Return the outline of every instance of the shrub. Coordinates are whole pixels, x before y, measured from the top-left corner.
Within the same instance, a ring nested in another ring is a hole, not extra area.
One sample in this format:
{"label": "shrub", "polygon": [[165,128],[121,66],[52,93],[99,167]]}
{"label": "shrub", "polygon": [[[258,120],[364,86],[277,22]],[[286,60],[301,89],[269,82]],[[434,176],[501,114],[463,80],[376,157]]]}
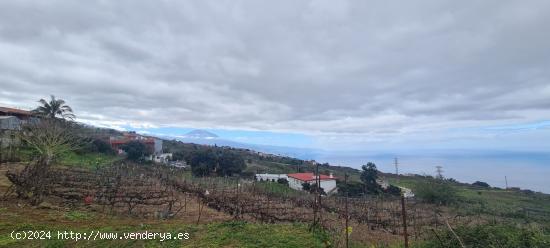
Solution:
{"label": "shrub", "polygon": [[489,188],[491,186],[488,183],[480,181],[477,181],[472,184],[474,186]]}
{"label": "shrub", "polygon": [[277,181],[277,183],[282,184],[288,186],[289,184],[288,180],[284,178],[279,178]]}
{"label": "shrub", "polygon": [[308,191],[309,192],[311,188],[311,187],[310,183],[306,182],[302,183],[302,188],[304,191]]}
{"label": "shrub", "polygon": [[437,204],[442,205],[448,205],[456,201],[458,196],[455,189],[450,185],[442,180],[429,180],[429,181],[418,183],[414,188],[414,192],[416,196],[425,202]]}
{"label": "shrub", "polygon": [[397,196],[401,195],[401,189],[398,187],[393,185],[389,185],[387,189],[386,188],[385,193],[392,195],[396,195]]}
{"label": "shrub", "polygon": [[127,154],[127,158],[130,160],[137,161],[141,160],[144,156],[149,155],[149,152],[146,146],[146,145],[141,142],[137,141],[131,141],[121,147]]}
{"label": "shrub", "polygon": [[[504,224],[497,225],[491,224],[485,224],[474,226],[462,226],[455,228],[455,232],[461,239],[466,247],[478,248],[491,247],[500,247],[504,248],[508,247],[512,248],[519,247],[550,247],[550,235],[544,234],[541,230]],[[445,229],[434,234],[424,243],[420,243],[417,247],[461,247],[458,240],[449,230]]]}
{"label": "shrub", "polygon": [[337,181],[337,185],[339,194],[343,196],[347,195],[351,197],[354,197],[363,196],[364,186],[362,183],[353,181],[348,181],[346,185],[343,181]]}
{"label": "shrub", "polygon": [[214,174],[220,176],[231,176],[235,174],[239,174],[246,168],[246,164],[242,156],[232,151],[224,150],[207,149],[205,150],[201,150],[195,151],[189,154],[186,159],[191,166],[193,175],[198,176],[206,176]]}

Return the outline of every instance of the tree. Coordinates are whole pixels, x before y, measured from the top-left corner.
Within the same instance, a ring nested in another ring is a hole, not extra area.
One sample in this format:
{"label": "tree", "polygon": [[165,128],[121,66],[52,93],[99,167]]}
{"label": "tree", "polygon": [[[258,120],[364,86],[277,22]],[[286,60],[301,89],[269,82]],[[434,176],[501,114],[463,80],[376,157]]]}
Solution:
{"label": "tree", "polygon": [[366,163],[368,164],[362,166],[362,172],[360,178],[363,183],[365,188],[365,192],[368,193],[378,194],[381,190],[381,186],[376,181],[378,177],[378,171],[375,164],[371,162]]}
{"label": "tree", "polygon": [[239,155],[234,152],[226,150],[223,150],[217,160],[217,166],[216,171],[219,176],[231,176],[239,173],[246,168],[246,164],[243,158]]}
{"label": "tree", "polygon": [[477,181],[472,184],[474,186],[483,187],[487,188],[491,186],[488,183],[480,181]]}
{"label": "tree", "polygon": [[192,173],[196,176],[208,176],[213,172],[216,167],[217,160],[216,155],[211,149],[206,150],[200,150],[192,152],[188,157],[187,161],[191,166]]}
{"label": "tree", "polygon": [[53,119],[44,119],[39,122],[30,123],[23,125],[21,130],[18,135],[25,145],[33,151],[35,160],[30,164],[18,175],[10,175],[9,178],[16,187],[18,196],[31,199],[31,204],[39,204],[46,189],[48,175],[51,166],[62,154],[79,149],[85,143],[83,138],[77,134],[75,124],[68,122],[64,122]]}
{"label": "tree", "polygon": [[52,94],[49,102],[44,99],[40,99],[41,106],[37,107],[33,112],[38,115],[49,118],[54,119],[60,117],[61,119],[65,119],[74,120],[75,116],[71,107],[65,104],[65,101],[62,99],[57,99]]}
{"label": "tree", "polygon": [[246,164],[242,156],[232,151],[224,149],[215,148],[213,149],[203,149],[195,151],[189,154],[186,159],[191,166],[193,174],[196,176],[208,176],[214,174],[218,176],[231,176],[235,174],[239,174],[246,168]]}
{"label": "tree", "polygon": [[187,155],[182,151],[177,151],[173,153],[172,159],[178,161],[183,160],[185,159],[185,155]]}
{"label": "tree", "polygon": [[120,147],[126,152],[128,160],[138,161],[141,160],[145,156],[150,154],[146,146],[146,145],[141,142],[137,141],[131,141],[126,144]]}

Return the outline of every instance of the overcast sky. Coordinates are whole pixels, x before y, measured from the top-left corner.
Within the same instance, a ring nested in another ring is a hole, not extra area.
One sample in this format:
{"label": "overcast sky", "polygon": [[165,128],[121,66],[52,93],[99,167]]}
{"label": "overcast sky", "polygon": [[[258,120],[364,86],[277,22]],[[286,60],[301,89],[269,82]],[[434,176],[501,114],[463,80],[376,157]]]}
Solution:
{"label": "overcast sky", "polygon": [[302,135],[308,139],[307,146],[340,149],[382,148],[387,149],[429,148],[498,149],[549,151],[550,129],[550,1],[358,1],[235,1],[42,1],[0,1],[0,104],[25,108],[35,107],[37,100],[52,94],[64,99],[72,106],[79,121],[104,126],[124,128],[202,128],[216,130],[244,130]]}

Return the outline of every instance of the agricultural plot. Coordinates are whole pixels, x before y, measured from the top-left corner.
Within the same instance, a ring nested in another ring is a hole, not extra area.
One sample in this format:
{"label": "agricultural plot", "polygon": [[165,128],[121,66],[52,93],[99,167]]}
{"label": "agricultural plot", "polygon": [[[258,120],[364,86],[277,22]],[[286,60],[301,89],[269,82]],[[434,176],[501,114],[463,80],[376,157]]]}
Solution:
{"label": "agricultural plot", "polygon": [[[474,224],[486,222],[490,220],[484,216],[471,217],[455,216],[447,208],[424,204],[413,200],[407,200],[403,205],[398,197],[377,197],[349,198],[336,196],[320,197],[315,195],[289,189],[277,183],[258,182],[233,178],[193,178],[185,171],[169,167],[119,163],[118,165],[92,169],[60,167],[53,168],[46,179],[47,196],[49,200],[70,208],[86,207],[102,214],[143,219],[163,219],[167,220],[184,219],[189,223],[197,224],[231,220],[253,223],[300,223],[307,226],[321,226],[334,247],[344,246],[347,231],[351,244],[399,244],[405,235],[411,240],[423,240],[430,229],[444,228],[450,226]],[[18,195],[18,178],[22,171],[20,167],[7,172],[7,175],[14,184],[9,191],[14,195]],[[407,232],[403,221],[403,210],[406,214]],[[348,220],[348,229],[346,229],[346,215]]]}

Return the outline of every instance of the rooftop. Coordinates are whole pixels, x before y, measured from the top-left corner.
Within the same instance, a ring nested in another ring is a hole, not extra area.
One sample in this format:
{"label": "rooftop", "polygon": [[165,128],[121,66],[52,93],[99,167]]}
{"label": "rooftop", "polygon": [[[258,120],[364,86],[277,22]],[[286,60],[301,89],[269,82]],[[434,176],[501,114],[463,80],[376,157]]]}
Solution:
{"label": "rooftop", "polygon": [[[312,173],[294,173],[292,174],[288,174],[288,177],[290,177],[303,181],[310,181],[315,180],[316,176]],[[333,180],[337,179],[337,178],[333,176],[325,175],[321,174],[320,176],[320,180]]]}
{"label": "rooftop", "polygon": [[23,110],[14,108],[2,107],[0,107],[0,113],[9,114],[27,115],[30,116],[32,115],[32,112],[30,111]]}

